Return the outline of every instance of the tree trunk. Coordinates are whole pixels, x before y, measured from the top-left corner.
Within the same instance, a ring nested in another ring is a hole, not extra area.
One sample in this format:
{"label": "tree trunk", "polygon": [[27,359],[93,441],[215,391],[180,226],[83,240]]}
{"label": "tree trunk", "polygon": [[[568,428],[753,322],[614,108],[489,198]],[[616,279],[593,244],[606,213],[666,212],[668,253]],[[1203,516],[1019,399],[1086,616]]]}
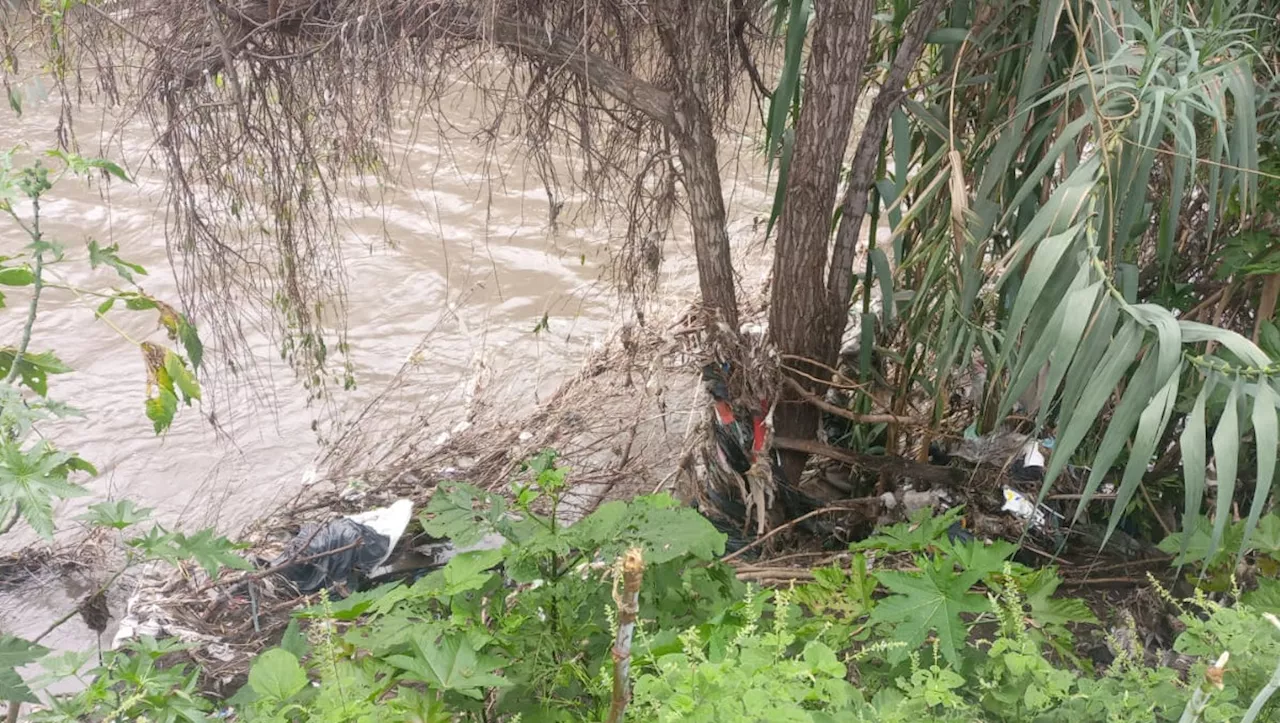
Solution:
{"label": "tree trunk", "polygon": [[[834,364],[845,323],[845,311],[831,306],[824,278],[842,162],[851,132],[860,85],[869,50],[874,2],[867,0],[819,0],[814,2],[815,19],[801,110],[796,123],[795,140],[775,253],[769,323],[771,338],[780,353],[810,359],[826,365]],[[817,433],[820,413],[789,389],[776,410],[774,423],[778,436],[811,440]],[[797,481],[806,459],[805,453],[788,450],[781,453],[787,479]],[[815,394],[824,393],[811,380],[798,376],[796,381]]]}
{"label": "tree trunk", "polygon": [[682,181],[687,194],[703,305],[735,334],[738,329],[738,309],[713,122],[706,105],[713,91],[708,79],[705,44],[728,31],[723,10],[718,3],[701,0],[686,7],[685,0],[674,0],[676,6],[665,12],[659,9],[658,30],[664,49],[674,64],[676,82],[673,91],[674,118],[668,127],[675,140],[682,167]]}

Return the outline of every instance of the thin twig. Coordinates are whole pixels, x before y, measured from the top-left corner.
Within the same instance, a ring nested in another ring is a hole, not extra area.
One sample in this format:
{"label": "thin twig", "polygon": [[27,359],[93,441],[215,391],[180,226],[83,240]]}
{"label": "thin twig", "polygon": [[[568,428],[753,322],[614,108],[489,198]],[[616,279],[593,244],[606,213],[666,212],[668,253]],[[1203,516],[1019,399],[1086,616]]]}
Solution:
{"label": "thin twig", "polygon": [[353,549],[364,543],[362,538],[342,546],[310,555],[292,558],[278,564],[254,573],[232,578],[211,581],[201,588],[200,592],[210,589],[246,582],[256,581],[277,573],[295,565],[313,561]]}
{"label": "thin twig", "polygon": [[789,521],[774,528],[762,536],[730,554],[722,558],[722,562],[728,563],[746,552],[759,546],[774,536],[785,530],[789,529],[806,520],[821,514],[851,510],[857,505],[880,504],[881,500],[877,497],[867,497],[840,501],[846,506],[837,506],[838,504],[817,509]]}
{"label": "thin twig", "polygon": [[29,303],[27,316],[19,344],[14,354],[9,371],[5,378],[5,382],[12,384],[17,377],[24,356],[28,349],[32,335],[34,324],[37,316],[38,306],[43,286],[43,249],[40,245],[42,234],[40,230],[39,201],[38,197],[32,199],[33,209],[33,227],[28,231],[35,246],[32,291],[32,295]]}
{"label": "thin twig", "polygon": [[784,381],[809,403],[828,413],[856,422],[868,424],[889,423],[914,426],[924,426],[924,420],[890,414],[860,414],[830,403],[809,392],[800,384],[793,379],[784,376]]}
{"label": "thin twig", "polygon": [[886,472],[900,477],[949,485],[962,484],[965,480],[965,473],[958,468],[932,465],[887,455],[867,455],[821,443],[815,440],[786,438],[778,437],[773,440],[773,447],[819,455],[854,466],[877,472]]}
{"label": "thin twig", "polygon": [[1138,486],[1152,514],[1156,519],[1163,530],[1166,537],[1173,535],[1173,531],[1164,519],[1157,509],[1144,484],[1140,481]]}

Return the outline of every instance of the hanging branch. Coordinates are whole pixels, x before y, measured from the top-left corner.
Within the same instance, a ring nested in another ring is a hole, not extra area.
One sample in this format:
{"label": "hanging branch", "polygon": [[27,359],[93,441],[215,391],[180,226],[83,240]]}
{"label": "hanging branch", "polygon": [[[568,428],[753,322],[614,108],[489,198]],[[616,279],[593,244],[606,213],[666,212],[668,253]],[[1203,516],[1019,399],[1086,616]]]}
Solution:
{"label": "hanging branch", "polygon": [[630,698],[629,672],[631,660],[631,645],[639,607],[638,598],[644,567],[641,550],[637,548],[631,548],[626,552],[622,561],[622,573],[623,587],[621,595],[614,593],[619,613],[619,625],[612,654],[614,663],[612,698],[607,723],[621,723]]}

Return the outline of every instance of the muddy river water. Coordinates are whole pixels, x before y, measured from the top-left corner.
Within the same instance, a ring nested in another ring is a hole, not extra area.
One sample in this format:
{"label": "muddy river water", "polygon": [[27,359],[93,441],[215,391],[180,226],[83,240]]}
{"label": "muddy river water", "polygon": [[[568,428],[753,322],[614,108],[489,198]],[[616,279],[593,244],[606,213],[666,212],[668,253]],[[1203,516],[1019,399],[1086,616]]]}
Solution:
{"label": "muddy river water", "polygon": [[[169,433],[157,438],[144,414],[145,372],[137,347],[94,317],[94,302],[57,289],[46,291],[30,348],[54,351],[76,371],[50,379],[50,394],[81,409],[86,416],[47,428],[50,437],[96,464],[101,474],[87,483],[91,495],[59,506],[59,542],[66,544],[84,532],[72,518],[93,500],[128,498],[153,510],[161,522],[187,530],[212,525],[229,534],[298,493],[323,451],[312,421],[340,425],[383,391],[412,355],[415,362],[377,413],[445,431],[457,420],[462,390],[481,363],[513,411],[544,399],[624,313],[625,305],[605,277],[611,249],[607,222],[549,224],[545,192],[510,140],[511,158],[489,158],[467,133],[468,123],[479,123],[465,92],[447,102],[451,129],[420,129],[395,139],[406,171],[386,186],[381,205],[346,218],[342,245],[347,283],[346,309],[357,389],[335,392],[329,405],[312,405],[266,334],[250,340],[261,371],[254,403],[214,399],[197,410],[182,410]],[[128,127],[112,157],[136,172],[136,185],[113,184],[106,195],[71,178],[57,187],[44,207],[45,231],[67,246],[69,262],[54,268],[64,281],[93,291],[120,284],[113,274],[81,262],[88,237],[120,245],[120,256],[147,267],[146,292],[177,303],[176,285],[164,238],[164,177],[145,161],[154,141],[148,127]],[[769,202],[763,169],[749,140],[736,134],[721,141],[735,239],[752,238],[752,218],[767,213]],[[0,631],[30,636],[70,608],[83,591],[55,577],[0,594]],[[23,115],[0,109],[0,150],[22,144],[36,151],[52,147],[59,103],[29,83]],[[671,305],[692,299],[696,286],[693,257],[677,233],[666,249],[662,298]],[[6,288],[8,307],[0,311],[0,346],[17,343],[27,296]],[[135,340],[166,341],[151,315],[118,313],[111,317]],[[75,619],[44,642],[54,648],[83,648],[94,637]],[[80,109],[79,134],[87,155],[97,150],[102,123],[97,110]],[[0,223],[0,255],[17,253],[26,239],[12,224]],[[17,529],[0,543],[0,553],[37,540]],[[215,410],[225,435],[217,435],[206,417]],[[547,330],[533,333],[545,316]]]}

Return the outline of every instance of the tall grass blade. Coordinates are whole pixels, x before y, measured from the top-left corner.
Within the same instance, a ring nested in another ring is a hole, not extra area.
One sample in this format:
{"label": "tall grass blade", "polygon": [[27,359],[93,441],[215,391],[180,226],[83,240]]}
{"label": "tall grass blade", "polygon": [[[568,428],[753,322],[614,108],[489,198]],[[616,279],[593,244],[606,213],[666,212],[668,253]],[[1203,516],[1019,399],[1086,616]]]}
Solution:
{"label": "tall grass blade", "polygon": [[1236,380],[1232,386],[1213,437],[1213,447],[1217,478],[1215,517],[1210,546],[1210,555],[1214,554],[1219,548],[1227,523],[1231,516],[1233,496],[1235,487],[1240,443],[1238,407],[1242,381]]}

